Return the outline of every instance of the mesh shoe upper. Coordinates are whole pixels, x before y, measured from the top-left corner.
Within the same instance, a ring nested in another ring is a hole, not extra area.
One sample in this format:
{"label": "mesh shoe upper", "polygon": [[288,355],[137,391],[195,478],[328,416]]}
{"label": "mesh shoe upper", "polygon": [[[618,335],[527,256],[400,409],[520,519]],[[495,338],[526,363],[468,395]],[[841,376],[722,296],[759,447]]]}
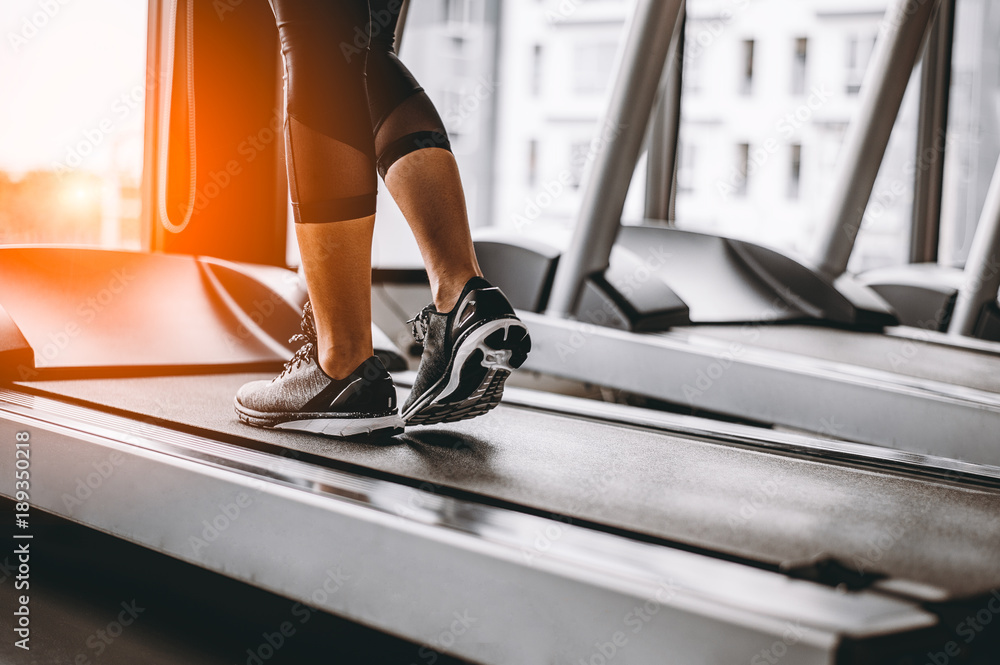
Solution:
{"label": "mesh shoe upper", "polygon": [[423,343],[424,349],[412,390],[403,407],[404,411],[444,376],[452,359],[452,353],[455,346],[465,335],[482,323],[502,318],[515,318],[516,314],[503,293],[482,277],[473,277],[466,285],[454,308],[448,313],[439,313],[433,305],[428,305],[412,320],[415,340]]}
{"label": "mesh shoe upper", "polygon": [[262,413],[286,414],[297,413],[327,413],[345,415],[389,415],[396,411],[396,395],[392,380],[379,359],[373,356],[343,380],[332,380],[314,360],[310,359],[269,381],[257,381],[246,384],[237,392],[237,400],[241,406]]}
{"label": "mesh shoe upper", "polygon": [[236,396],[238,404],[244,408],[263,414],[287,414],[302,413],[331,414],[349,416],[391,415],[396,409],[396,393],[391,377],[380,360],[374,356],[366,360],[348,376],[340,380],[331,379],[319,365],[316,349],[316,334],[311,308],[307,302],[301,323],[302,333],[293,337],[291,341],[302,341],[303,345],[286,364],[284,369],[275,379],[251,382],[241,387]]}

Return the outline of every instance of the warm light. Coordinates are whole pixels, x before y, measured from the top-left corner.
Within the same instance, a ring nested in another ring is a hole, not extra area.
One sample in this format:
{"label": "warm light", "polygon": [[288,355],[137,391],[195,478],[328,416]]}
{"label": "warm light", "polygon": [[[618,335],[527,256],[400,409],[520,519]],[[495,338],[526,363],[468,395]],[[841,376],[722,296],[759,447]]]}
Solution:
{"label": "warm light", "polygon": [[89,178],[85,181],[81,181],[74,178],[73,181],[66,183],[60,197],[62,204],[68,209],[81,211],[95,205],[99,200],[100,190],[99,192],[100,183],[94,179]]}

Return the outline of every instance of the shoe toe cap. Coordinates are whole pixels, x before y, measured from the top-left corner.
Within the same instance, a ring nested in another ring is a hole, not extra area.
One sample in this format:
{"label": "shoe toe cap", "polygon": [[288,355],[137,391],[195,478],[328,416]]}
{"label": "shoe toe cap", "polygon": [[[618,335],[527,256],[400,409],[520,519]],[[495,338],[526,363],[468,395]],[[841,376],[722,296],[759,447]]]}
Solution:
{"label": "shoe toe cap", "polygon": [[262,410],[261,407],[263,388],[268,385],[269,381],[265,380],[259,380],[244,384],[238,391],[235,398],[237,403],[243,407],[255,410]]}

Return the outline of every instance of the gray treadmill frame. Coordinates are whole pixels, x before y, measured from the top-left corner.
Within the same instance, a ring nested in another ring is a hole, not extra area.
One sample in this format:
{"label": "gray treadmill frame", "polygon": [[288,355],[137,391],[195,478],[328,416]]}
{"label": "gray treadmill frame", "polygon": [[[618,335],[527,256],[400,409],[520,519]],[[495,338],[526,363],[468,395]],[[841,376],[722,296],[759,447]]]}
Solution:
{"label": "gray treadmill frame", "polygon": [[684,58],[686,21],[686,0],[684,0],[677,22],[665,71],[649,130],[647,159],[645,209],[644,218],[668,223],[673,222],[678,155]]}
{"label": "gray treadmill frame", "polygon": [[[947,333],[951,343],[972,348],[993,344],[993,352],[1000,352],[1000,347],[994,342],[980,342],[976,336],[981,333],[980,326],[985,314],[997,306],[998,293],[1000,289],[1000,160],[998,160],[973,238],[969,256],[962,270],[936,264],[911,264],[894,268],[872,271],[862,276],[862,281],[872,284],[908,286],[912,289],[913,297],[927,297],[926,290],[932,287],[938,291],[940,306],[936,307],[938,315],[927,323],[935,323],[949,314]],[[955,297],[954,305],[949,309],[947,301]],[[960,280],[956,285],[955,274]]]}
{"label": "gray treadmill frame", "polygon": [[837,166],[830,207],[819,227],[820,240],[815,260],[821,271],[834,278],[845,272],[861,226],[862,220],[912,72],[917,62],[927,35],[929,24],[941,0],[926,0],[919,2],[908,0],[895,0],[886,11],[868,70],[860,92],[860,108],[851,123]]}
{"label": "gray treadmill frame", "polygon": [[556,316],[569,316],[574,310],[585,278],[592,272],[606,268],[616,236],[627,193],[650,119],[674,35],[682,13],[683,0],[638,0],[629,25],[607,113],[603,121],[593,168],[584,187],[579,219],[574,229],[569,248],[559,259],[548,304],[548,312]]}
{"label": "gray treadmill frame", "polygon": [[948,331],[949,335],[973,336],[986,306],[995,305],[1000,287],[1000,216],[1000,159],[998,159],[980,218],[972,242],[969,255],[963,273],[963,282],[958,292]]}
{"label": "gray treadmill frame", "polygon": [[[699,335],[695,327],[663,333],[639,335],[573,320],[527,312],[518,312],[530,330],[534,348],[523,368],[622,390],[705,411],[918,454],[926,454],[1000,467],[1000,451],[996,434],[1000,429],[1000,394],[752,346]],[[886,338],[898,354],[908,340]],[[622,358],[641,358],[643,363],[623,362]],[[692,389],[699,391],[696,402],[692,400]]]}
{"label": "gray treadmill frame", "polygon": [[931,25],[922,59],[916,155],[921,157],[929,150],[935,156],[926,166],[915,170],[909,261],[913,263],[937,262],[946,145],[944,139],[947,132],[954,35],[955,0],[943,0]]}
{"label": "gray treadmill frame", "polygon": [[[586,186],[580,217],[567,250],[560,258],[546,316],[523,313],[538,349],[526,361],[529,369],[621,389],[681,404],[689,403],[682,388],[697,378],[697,372],[725,358],[716,341],[685,332],[640,337],[568,320],[587,274],[607,267],[638,150],[634,128],[648,124],[667,51],[668,34],[682,14],[675,2],[639,2],[629,31],[605,126],[632,128],[623,139],[602,143],[594,170]],[[1000,460],[994,437],[1000,422],[1000,395],[822,361],[755,349],[726,366],[724,388],[715,388],[692,406],[708,411],[835,435],[850,440],[992,464]],[[940,0],[915,3],[897,0],[889,7],[862,92],[861,108],[853,122],[838,168],[832,207],[826,221],[818,266],[831,277],[843,275],[904,94]],[[991,243],[1000,244],[1000,180],[988,200],[979,235],[982,239],[971,260],[964,302],[980,304],[990,291],[995,298],[1000,271],[985,281],[975,265],[989,266]],[[796,385],[782,404],[759,385]],[[952,327],[966,335],[975,312],[959,314]],[[559,348],[574,351],[581,336],[588,340],[587,353],[559,353]],[[886,413],[911,413],[919,416],[911,419],[887,419]],[[642,358],[642,367],[620,361],[621,357]],[[643,46],[660,38],[657,50]],[[938,101],[929,89],[925,102]],[[959,441],[956,432],[968,434]]]}
{"label": "gray treadmill frame", "polygon": [[[861,638],[932,627],[938,619],[913,601],[871,590],[848,592],[705,556],[681,551],[291,459],[3,388],[0,392],[0,435],[12,441],[16,430],[31,432],[32,505],[210,570],[435,649],[480,663],[538,664],[584,660],[634,625],[625,621],[645,608],[642,636],[618,645],[622,662],[655,662],[668,651],[682,662],[705,662],[705,644],[712,643],[712,658],[739,663],[783,640],[795,663],[830,663],[844,638]],[[14,496],[11,456],[1,464],[0,494]],[[540,553],[534,538],[552,528],[559,533]],[[84,499],[68,503],[85,475],[92,486]],[[102,465],[113,469],[92,484],[88,474]],[[208,523],[218,522],[216,536],[205,536]],[[790,625],[801,635],[791,642],[786,639]]]}

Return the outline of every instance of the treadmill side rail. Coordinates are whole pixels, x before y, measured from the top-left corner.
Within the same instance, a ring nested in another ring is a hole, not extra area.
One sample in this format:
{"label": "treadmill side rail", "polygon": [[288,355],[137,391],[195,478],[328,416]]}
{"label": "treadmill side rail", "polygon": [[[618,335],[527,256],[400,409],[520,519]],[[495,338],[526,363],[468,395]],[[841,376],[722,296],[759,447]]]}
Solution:
{"label": "treadmill side rail", "polygon": [[[634,334],[581,322],[519,312],[531,332],[535,349],[523,367],[546,374],[596,384],[685,406],[698,412],[719,414],[812,432],[847,440],[1000,467],[1000,449],[996,445],[1000,422],[1000,394],[773,350],[752,345],[750,336],[744,341],[727,341],[699,335],[697,327],[657,334]],[[898,353],[905,340],[885,338],[885,353]],[[919,417],[896,417],[892,414],[919,414]],[[745,330],[758,335],[753,327]]]}

